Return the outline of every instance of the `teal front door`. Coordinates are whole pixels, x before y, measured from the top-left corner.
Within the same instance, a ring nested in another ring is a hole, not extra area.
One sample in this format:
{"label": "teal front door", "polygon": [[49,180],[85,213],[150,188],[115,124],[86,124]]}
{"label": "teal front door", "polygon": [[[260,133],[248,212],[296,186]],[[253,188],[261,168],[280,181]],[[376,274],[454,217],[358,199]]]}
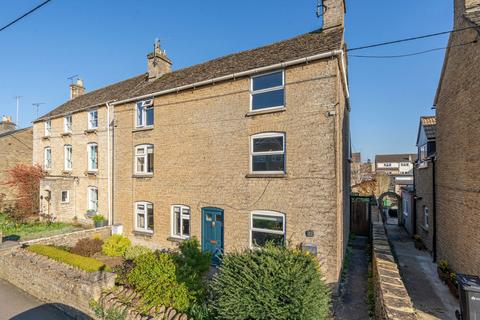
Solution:
{"label": "teal front door", "polygon": [[219,208],[214,208],[209,207],[205,208],[202,208],[202,250],[208,252],[212,253],[212,265],[219,265],[221,256],[223,254],[224,244],[224,214],[223,210]]}

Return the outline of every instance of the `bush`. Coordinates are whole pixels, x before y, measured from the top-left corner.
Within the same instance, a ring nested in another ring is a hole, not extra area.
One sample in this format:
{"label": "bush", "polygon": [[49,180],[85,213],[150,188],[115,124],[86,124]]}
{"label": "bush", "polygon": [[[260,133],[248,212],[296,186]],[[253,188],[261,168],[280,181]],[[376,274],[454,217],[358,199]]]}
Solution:
{"label": "bush", "polygon": [[218,315],[218,319],[243,319],[310,320],[327,319],[329,315],[330,303],[330,293],[322,278],[318,262],[315,257],[297,250],[281,247],[276,247],[271,244],[260,250],[251,250],[241,253],[228,254],[224,256],[222,265],[219,272],[212,281],[213,298],[213,309]]}
{"label": "bush", "polygon": [[46,245],[39,244],[35,244],[28,247],[28,250],[37,254],[42,255],[57,261],[68,264],[75,267],[79,268],[88,272],[93,272],[105,270],[106,271],[110,271],[110,268],[103,263],[93,258],[86,257],[65,251],[55,247]]}
{"label": "bush", "polygon": [[181,312],[188,310],[190,303],[190,297],[188,291],[187,286],[177,280],[176,267],[171,254],[155,252],[142,255],[134,260],[135,265],[127,275],[128,284],[132,285],[142,296],[141,300],[145,310],[149,310],[153,307],[160,306],[172,307]]}
{"label": "bush", "polygon": [[127,238],[120,235],[113,235],[108,238],[105,241],[102,247],[102,251],[105,255],[113,257],[116,256],[124,256],[124,255],[126,251],[131,245],[131,241]]}
{"label": "bush", "polygon": [[93,216],[92,219],[95,222],[101,222],[105,221],[105,217],[103,215],[97,214]]}
{"label": "bush", "polygon": [[142,255],[147,254],[152,252],[152,250],[147,247],[139,245],[135,245],[127,248],[125,252],[124,257],[127,260],[133,260]]}
{"label": "bush", "polygon": [[82,238],[84,239],[80,239],[70,251],[72,253],[87,257],[90,257],[97,253],[101,252],[102,250],[103,241],[97,238],[92,239],[90,238]]}

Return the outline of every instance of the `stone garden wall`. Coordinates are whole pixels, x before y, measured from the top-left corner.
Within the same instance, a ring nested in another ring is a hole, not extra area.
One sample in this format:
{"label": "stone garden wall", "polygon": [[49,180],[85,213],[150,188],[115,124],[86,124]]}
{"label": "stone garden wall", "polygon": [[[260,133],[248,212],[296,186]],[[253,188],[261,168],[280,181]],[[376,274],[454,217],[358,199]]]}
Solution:
{"label": "stone garden wall", "polygon": [[69,233],[66,233],[48,237],[25,241],[21,241],[19,245],[44,244],[60,246],[68,246],[73,247],[80,239],[85,238],[92,238],[97,237],[103,240],[111,235],[111,226],[105,226],[105,227],[82,230]]}
{"label": "stone garden wall", "polygon": [[414,310],[411,300],[402,280],[388,241],[384,226],[380,221],[372,224],[372,258],[373,276],[375,295],[375,319],[389,320],[393,319],[412,320],[417,319]]}

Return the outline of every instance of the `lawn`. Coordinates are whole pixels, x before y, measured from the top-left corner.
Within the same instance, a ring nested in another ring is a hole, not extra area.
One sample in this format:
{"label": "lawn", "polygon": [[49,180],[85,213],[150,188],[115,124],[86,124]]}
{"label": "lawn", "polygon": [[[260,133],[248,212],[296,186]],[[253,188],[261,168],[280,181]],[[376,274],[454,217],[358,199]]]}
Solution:
{"label": "lawn", "polygon": [[10,219],[4,214],[0,212],[0,229],[3,233],[4,239],[9,240],[28,240],[70,232],[82,229],[82,227],[62,222],[56,222],[50,223],[37,221],[24,223],[18,223]]}

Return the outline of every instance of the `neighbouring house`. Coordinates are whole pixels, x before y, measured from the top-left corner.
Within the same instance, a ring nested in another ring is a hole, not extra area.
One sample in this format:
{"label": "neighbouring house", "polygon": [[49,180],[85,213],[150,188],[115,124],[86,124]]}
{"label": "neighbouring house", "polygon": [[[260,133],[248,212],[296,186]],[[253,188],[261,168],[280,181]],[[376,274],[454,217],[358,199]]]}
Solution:
{"label": "neighbouring house", "polygon": [[436,108],[436,173],[435,177],[436,197],[436,214],[431,219],[436,228],[437,249],[434,253],[440,259],[446,259],[455,272],[480,275],[480,209],[480,124],[480,0],[455,0],[454,5],[454,28],[459,31],[451,33],[438,88],[434,104]]}
{"label": "neighbouring house", "polygon": [[384,154],[380,155],[375,155],[375,174],[387,174],[390,178],[390,185],[389,190],[398,194],[400,194],[400,189],[404,186],[413,185],[413,171],[414,163],[417,158],[417,154]]}
{"label": "neighbouring house", "polygon": [[433,216],[435,208],[434,201],[434,186],[435,154],[436,144],[435,140],[436,134],[436,120],[434,116],[425,116],[420,118],[416,144],[418,151],[418,159],[416,163],[414,171],[415,215],[414,229],[416,234],[421,238],[428,251],[432,252],[434,243],[433,237],[434,233]]}
{"label": "neighbouring house", "polygon": [[401,212],[398,213],[399,223],[401,226],[402,224],[405,229],[412,237],[415,233],[415,221],[414,223],[415,215],[415,202],[414,185],[407,185],[400,188],[400,194],[402,202],[401,208]]}
{"label": "neighbouring house", "polygon": [[16,198],[15,190],[6,184],[9,179],[7,171],[19,164],[23,164],[32,165],[32,127],[17,129],[10,116],[3,116],[0,125],[0,206],[0,210],[4,207],[8,207],[13,205]]}
{"label": "neighbouring house", "polygon": [[[261,246],[268,242],[285,243],[307,250],[318,257],[327,281],[334,287],[339,280],[349,235],[350,160],[349,103],[347,67],[344,38],[344,22],[345,6],[343,0],[325,0],[324,25],[322,29],[269,45],[229,55],[179,70],[172,70],[172,62],[157,41],[153,52],[147,55],[147,72],[131,79],[76,97],[36,121],[34,126],[36,162],[45,164],[50,174],[42,184],[43,202],[51,213],[60,216],[81,218],[88,209],[110,216],[110,222],[123,225],[124,234],[134,242],[162,248],[175,248],[181,240],[197,237],[204,250],[212,252],[216,261],[220,253]],[[65,117],[71,117],[73,125],[71,134],[64,133]],[[69,204],[62,203],[64,191],[69,191]],[[91,128],[92,119],[96,119],[95,127]]]}

